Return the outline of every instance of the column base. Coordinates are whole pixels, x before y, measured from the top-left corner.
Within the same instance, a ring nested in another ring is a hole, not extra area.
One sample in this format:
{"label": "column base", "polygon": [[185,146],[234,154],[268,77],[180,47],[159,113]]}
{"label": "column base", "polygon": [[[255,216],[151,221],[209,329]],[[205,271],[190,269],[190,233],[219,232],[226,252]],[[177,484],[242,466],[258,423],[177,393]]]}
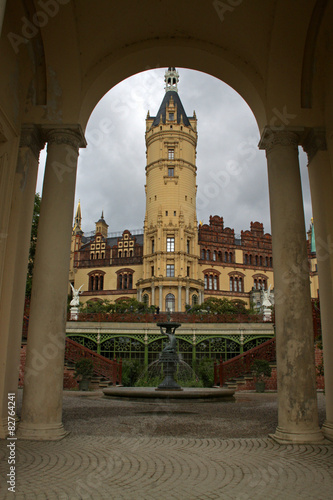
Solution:
{"label": "column base", "polygon": [[51,441],[60,440],[66,437],[69,433],[64,428],[62,423],[58,424],[33,424],[21,422],[18,428],[16,435],[19,439],[33,440],[42,441]]}
{"label": "column base", "polygon": [[333,423],[326,421],[325,421],[322,427],[322,431],[325,437],[326,438],[331,441],[333,441]]}
{"label": "column base", "polygon": [[322,432],[319,428],[319,426],[317,430],[298,432],[288,432],[277,426],[275,433],[268,436],[273,439],[273,440],[280,444],[323,444],[325,438]]}

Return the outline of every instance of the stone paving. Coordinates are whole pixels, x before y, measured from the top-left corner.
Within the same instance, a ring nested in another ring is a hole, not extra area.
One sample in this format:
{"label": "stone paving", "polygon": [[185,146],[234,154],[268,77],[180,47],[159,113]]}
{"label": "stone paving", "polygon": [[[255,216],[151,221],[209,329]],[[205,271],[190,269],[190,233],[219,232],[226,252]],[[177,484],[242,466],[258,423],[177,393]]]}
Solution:
{"label": "stone paving", "polygon": [[[268,438],[240,438],[224,439],[217,435],[213,437],[176,437],[150,434],[142,431],[140,436],[129,433],[115,435],[94,433],[95,422],[91,419],[92,436],[84,431],[71,434],[60,442],[37,442],[18,440],[16,446],[17,472],[15,493],[7,492],[6,477],[8,470],[6,441],[0,441],[0,472],[1,478],[0,499],[57,499],[61,500],[100,499],[152,500],[159,499],[189,500],[200,499],[221,499],[225,500],[280,499],[286,500],[309,499],[324,500],[333,498],[333,446],[329,442],[319,446],[309,445],[279,445]],[[97,399],[77,396],[65,398],[64,408],[68,409],[80,401],[85,408],[103,406],[110,403]],[[247,395],[248,400],[259,401],[275,401],[271,395],[253,395]],[[257,402],[257,414],[262,411]],[[251,436],[251,425],[246,432]],[[133,413],[133,404],[127,408]],[[126,408],[120,418],[125,418]],[[185,414],[178,417],[187,420]]]}

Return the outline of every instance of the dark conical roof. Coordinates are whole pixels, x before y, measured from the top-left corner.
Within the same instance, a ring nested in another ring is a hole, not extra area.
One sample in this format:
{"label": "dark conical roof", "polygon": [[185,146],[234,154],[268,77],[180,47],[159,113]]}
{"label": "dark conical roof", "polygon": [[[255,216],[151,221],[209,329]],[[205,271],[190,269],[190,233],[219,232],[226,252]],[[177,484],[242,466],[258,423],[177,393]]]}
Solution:
{"label": "dark conical roof", "polygon": [[183,121],[184,125],[189,127],[191,125],[185,111],[182,103],[179,96],[178,92],[174,91],[167,91],[162,102],[156,117],[151,117],[155,119],[154,120],[152,126],[153,127],[158,126],[160,122],[160,118],[162,114],[162,122],[165,123],[166,121],[166,108],[172,96],[175,105],[177,106],[177,124],[179,124],[181,120],[181,114]]}

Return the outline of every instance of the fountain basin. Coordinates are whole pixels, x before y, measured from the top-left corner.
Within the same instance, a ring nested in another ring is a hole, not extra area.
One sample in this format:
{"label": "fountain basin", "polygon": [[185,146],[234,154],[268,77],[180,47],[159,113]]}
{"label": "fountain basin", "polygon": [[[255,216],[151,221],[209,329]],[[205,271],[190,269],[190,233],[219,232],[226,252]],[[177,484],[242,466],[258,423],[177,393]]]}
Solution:
{"label": "fountain basin", "polygon": [[234,390],[229,389],[211,388],[185,388],[181,391],[169,390],[165,389],[157,392],[154,387],[111,387],[103,390],[104,398],[118,400],[128,400],[142,402],[162,402],[162,401],[170,403],[185,402],[215,402],[234,401]]}

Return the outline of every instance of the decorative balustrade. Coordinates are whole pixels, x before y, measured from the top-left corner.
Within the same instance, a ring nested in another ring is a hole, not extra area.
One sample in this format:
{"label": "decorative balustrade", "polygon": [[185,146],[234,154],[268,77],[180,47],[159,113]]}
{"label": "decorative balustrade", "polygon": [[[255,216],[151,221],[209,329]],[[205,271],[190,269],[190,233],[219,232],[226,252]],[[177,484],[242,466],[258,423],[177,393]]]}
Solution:
{"label": "decorative balustrade", "polygon": [[[142,323],[152,323],[158,321],[167,321],[167,312],[153,313],[130,312],[118,313],[108,313],[100,312],[98,313],[79,313],[77,321],[90,322],[119,322]],[[184,323],[260,323],[264,320],[261,314],[252,315],[242,314],[217,314],[201,313],[197,314],[174,312],[171,315],[171,320],[174,321]],[[70,317],[68,315],[68,321],[70,321]]]}
{"label": "decorative balustrade", "polygon": [[95,375],[101,376],[108,380],[111,380],[113,386],[122,384],[122,360],[117,361],[116,359],[110,360],[85,347],[78,343],[66,337],[65,356],[65,360],[70,361],[74,363],[82,358],[92,359],[93,367]]}

